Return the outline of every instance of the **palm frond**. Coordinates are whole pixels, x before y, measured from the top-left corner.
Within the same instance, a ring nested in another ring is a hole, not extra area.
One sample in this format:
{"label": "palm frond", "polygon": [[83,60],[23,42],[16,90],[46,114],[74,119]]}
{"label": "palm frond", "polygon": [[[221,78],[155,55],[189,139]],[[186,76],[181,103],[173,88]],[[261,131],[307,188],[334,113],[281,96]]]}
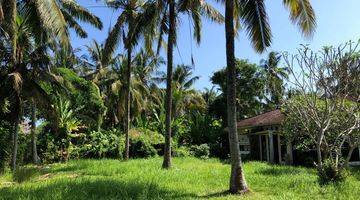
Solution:
{"label": "palm frond", "polygon": [[62,9],[62,13],[64,17],[65,20],[70,28],[74,29],[75,33],[80,37],[83,38],[87,38],[88,34],[86,32],[73,18],[68,12]]}
{"label": "palm frond", "polygon": [[0,1],[0,21],[1,23],[4,19],[3,5],[3,3],[4,2]]}
{"label": "palm frond", "polygon": [[110,60],[108,56],[113,54],[118,46],[122,35],[122,29],[124,22],[125,24],[126,17],[124,13],[122,13],[118,18],[116,23],[110,32],[106,40],[105,39],[104,49],[104,53],[103,51],[105,61],[109,61]]}
{"label": "palm frond", "polygon": [[22,93],[21,92],[23,80],[21,74],[18,72],[13,72],[8,75],[8,80],[12,81],[11,82],[11,86],[13,90],[14,91],[18,94]]}
{"label": "palm frond", "polygon": [[225,20],[223,15],[212,6],[204,1],[201,1],[201,9],[203,13],[202,14],[206,16],[209,20],[210,19],[215,22],[220,23],[224,23]]}
{"label": "palm frond", "polygon": [[252,42],[254,49],[259,52],[263,52],[266,48],[270,46],[271,42],[271,36],[272,38],[270,26],[268,20],[268,16],[266,12],[265,4],[263,0],[242,0],[241,7],[241,11],[240,15],[241,19]]}
{"label": "palm frond", "polygon": [[184,84],[184,86],[182,87],[186,88],[190,88],[192,85],[193,87],[193,85],[196,81],[200,79],[200,77],[198,76],[196,76],[191,78]]}
{"label": "palm frond", "polygon": [[299,27],[303,34],[307,37],[311,37],[314,33],[316,26],[316,18],[315,13],[313,9],[309,0],[283,0],[283,4],[289,9],[291,21]]}
{"label": "palm frond", "polygon": [[89,11],[75,2],[76,1],[69,0],[71,1],[67,0],[65,1],[61,1],[63,6],[71,15],[72,16],[82,21],[90,24],[99,29],[103,29],[103,25],[99,17],[98,17],[94,15]]}
{"label": "palm frond", "polygon": [[164,44],[163,35],[168,33],[169,31],[169,26],[168,17],[166,13],[167,12],[163,13],[160,23],[158,33],[158,39],[157,44],[156,55],[159,55],[161,47],[166,45]]}
{"label": "palm frond", "polygon": [[201,16],[198,10],[192,10],[191,13],[193,24],[194,32],[194,36],[196,40],[197,43],[199,44],[201,41],[201,31],[202,25],[201,20]]}
{"label": "palm frond", "polygon": [[42,25],[48,30],[55,34],[55,35],[60,41],[63,46],[66,47],[70,46],[69,43],[69,35],[67,29],[67,25],[63,15],[58,5],[55,0],[36,0],[35,2],[38,13],[41,20]]}

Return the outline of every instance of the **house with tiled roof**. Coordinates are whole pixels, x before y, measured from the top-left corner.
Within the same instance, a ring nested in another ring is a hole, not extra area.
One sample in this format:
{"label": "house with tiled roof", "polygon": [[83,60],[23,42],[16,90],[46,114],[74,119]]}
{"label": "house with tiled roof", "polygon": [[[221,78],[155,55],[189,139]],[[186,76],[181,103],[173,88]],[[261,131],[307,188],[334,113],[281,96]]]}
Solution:
{"label": "house with tiled roof", "polygon": [[[285,164],[298,164],[303,162],[302,160],[301,154],[307,154],[307,156],[316,156],[310,152],[300,152],[294,149],[291,142],[286,141],[281,131],[281,126],[285,119],[285,116],[279,108],[253,117],[238,121],[237,126],[239,134],[239,139],[241,154],[255,160],[266,161],[270,163]],[[360,160],[360,147],[354,151],[351,161],[357,164]]]}

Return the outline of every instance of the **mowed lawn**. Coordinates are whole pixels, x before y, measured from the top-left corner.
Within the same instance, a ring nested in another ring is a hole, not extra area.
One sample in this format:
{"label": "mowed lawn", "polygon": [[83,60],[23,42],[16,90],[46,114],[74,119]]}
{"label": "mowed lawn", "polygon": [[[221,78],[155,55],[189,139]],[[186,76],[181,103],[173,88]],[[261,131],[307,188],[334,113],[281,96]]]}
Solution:
{"label": "mowed lawn", "polygon": [[[29,166],[21,170],[17,177],[18,183],[13,182],[10,174],[0,175],[0,199],[99,199],[239,199],[239,196],[227,194],[229,172],[230,166],[214,159],[206,160],[201,160],[193,158],[174,158],[172,170],[165,170],[161,169],[162,158],[152,158],[150,159],[138,159],[125,162],[114,160],[76,160],[63,164],[56,164],[39,167]],[[257,162],[246,162],[245,166],[246,178],[252,192],[242,197],[244,199],[360,199],[360,169],[353,169],[352,174],[343,185],[329,185],[321,187],[317,184],[316,172],[312,169],[297,167],[278,166]]]}

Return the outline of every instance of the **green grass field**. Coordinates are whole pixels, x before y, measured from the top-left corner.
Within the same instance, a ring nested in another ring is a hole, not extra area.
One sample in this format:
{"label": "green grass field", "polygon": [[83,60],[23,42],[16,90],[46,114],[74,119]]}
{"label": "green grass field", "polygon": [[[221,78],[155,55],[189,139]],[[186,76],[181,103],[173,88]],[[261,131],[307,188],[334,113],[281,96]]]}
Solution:
{"label": "green grass field", "polygon": [[[161,170],[162,158],[152,158],[150,159],[139,159],[126,162],[114,160],[83,160],[71,161],[65,164],[56,164],[40,167],[29,166],[20,170],[19,174],[13,178],[9,173],[0,177],[0,199],[109,199],[239,199],[239,196],[230,195],[225,192],[228,187],[228,181],[230,166],[222,163],[215,159],[203,160],[192,158],[175,158],[172,170]],[[352,174],[343,185],[328,185],[321,188],[317,183],[316,172],[312,169],[282,166],[274,166],[258,162],[247,162],[245,166],[247,180],[252,192],[241,198],[248,199],[360,199],[360,169],[353,169]],[[13,182],[14,178],[18,182]]]}

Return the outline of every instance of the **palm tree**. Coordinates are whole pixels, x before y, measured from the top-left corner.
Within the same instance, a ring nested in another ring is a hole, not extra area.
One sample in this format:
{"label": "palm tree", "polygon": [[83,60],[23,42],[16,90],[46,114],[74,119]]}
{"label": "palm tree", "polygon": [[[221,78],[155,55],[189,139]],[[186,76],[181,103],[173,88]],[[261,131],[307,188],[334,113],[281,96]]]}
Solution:
{"label": "palm tree", "polygon": [[[265,2],[262,0],[242,0],[238,1],[230,0],[225,0],[225,24],[226,44],[227,66],[227,103],[228,125],[230,149],[231,163],[230,190],[231,193],[241,193],[246,192],[249,190],[244,176],[240,154],[236,122],[236,76],[234,39],[236,34],[236,28],[240,27],[240,22],[242,22],[241,26],[245,28],[256,51],[263,52],[271,43],[271,31],[265,6]],[[283,4],[289,9],[290,15],[290,19],[294,24],[298,25],[305,36],[311,36],[313,33],[316,25],[314,12],[309,0],[283,0]]]}
{"label": "palm tree", "polygon": [[189,15],[189,19],[191,19],[194,31],[194,36],[197,42],[200,43],[201,37],[201,16],[205,16],[215,22],[222,23],[224,19],[222,15],[211,6],[204,1],[200,0],[191,1],[181,0],[170,0],[166,1],[162,0],[158,0],[152,4],[155,11],[153,17],[149,21],[150,25],[149,26],[157,29],[158,38],[157,53],[159,53],[160,48],[163,43],[163,35],[167,33],[167,64],[166,87],[166,94],[164,106],[166,111],[165,130],[165,141],[164,158],[162,167],[166,169],[171,167],[171,125],[173,89],[172,87],[173,73],[173,53],[174,45],[176,45],[176,29],[178,25],[177,21],[181,13]]}
{"label": "palm tree", "polygon": [[155,79],[153,77],[154,72],[161,66],[159,65],[165,64],[165,63],[162,57],[153,54],[144,49],[141,49],[135,56],[133,60],[134,62],[134,73],[141,81],[141,82],[149,88],[153,86],[155,83],[154,84]]}
{"label": "palm tree", "polygon": [[[35,46],[32,35],[29,31],[31,25],[29,22],[29,15],[26,13],[21,13],[16,16],[14,35],[12,36],[15,43],[15,47],[11,44],[9,45],[11,49],[8,53],[10,58],[6,67],[5,78],[0,81],[4,90],[0,92],[2,97],[7,97],[11,99],[11,116],[10,120],[14,128],[12,136],[12,161],[11,166],[13,170],[16,170],[16,163],[18,143],[18,138],[19,124],[22,117],[23,103],[26,97],[34,96],[41,96],[44,94],[37,82],[35,81],[38,75],[44,75],[41,71],[37,71],[42,65],[48,61],[46,55],[44,54],[46,47],[42,46]],[[27,65],[32,67],[29,69]],[[33,92],[32,96],[29,92]]]}
{"label": "palm tree", "polygon": [[[111,94],[108,94],[111,99],[115,99],[115,106],[118,118],[119,119],[126,117],[127,114],[126,107],[127,104],[125,103],[126,99],[125,97],[127,88],[127,84],[123,81],[125,76],[127,75],[127,66],[128,62],[127,59],[122,59],[122,61],[120,56],[118,60],[112,69],[109,73],[106,81],[110,83],[111,90]],[[134,117],[138,115],[146,108],[147,98],[149,94],[148,88],[142,82],[138,77],[134,76],[131,80],[130,87],[131,102],[129,102],[129,106],[131,105],[130,109],[132,110],[132,115],[128,116],[130,121],[132,117]]]}
{"label": "palm tree", "polygon": [[121,11],[116,23],[113,28],[110,32],[108,37],[105,43],[105,52],[113,52],[116,48],[121,38],[123,39],[124,46],[127,52],[127,64],[125,80],[125,85],[126,89],[124,99],[125,97],[125,115],[124,126],[126,138],[125,141],[125,146],[124,159],[127,160],[129,159],[129,140],[130,118],[130,105],[131,97],[130,93],[131,77],[131,71],[132,57],[133,49],[138,42],[141,35],[145,32],[145,28],[147,24],[145,15],[147,15],[146,7],[144,2],[139,0],[110,0],[106,2],[108,6],[115,9],[120,9]]}
{"label": "palm tree", "polygon": [[211,89],[207,88],[205,88],[203,93],[202,94],[203,97],[205,101],[207,106],[211,105],[216,99],[218,95],[218,94],[215,89],[215,87],[214,85]]}
{"label": "palm tree", "polygon": [[[192,110],[204,109],[205,102],[203,98],[199,92],[193,89],[194,83],[201,77],[197,76],[193,76],[192,66],[182,65],[178,65],[173,72],[173,80],[172,86],[173,90],[172,113],[172,120]],[[160,77],[154,79],[158,82],[166,82],[166,74],[164,72],[159,73]]]}
{"label": "palm tree", "polygon": [[276,52],[270,52],[268,56],[267,60],[263,60],[260,62],[262,62],[261,66],[264,70],[265,72],[266,86],[266,93],[268,93],[270,97],[270,102],[277,107],[280,105],[284,92],[285,89],[283,84],[283,80],[288,78],[288,75],[287,68],[283,68],[279,67],[279,63],[281,59],[281,55],[280,55]]}

